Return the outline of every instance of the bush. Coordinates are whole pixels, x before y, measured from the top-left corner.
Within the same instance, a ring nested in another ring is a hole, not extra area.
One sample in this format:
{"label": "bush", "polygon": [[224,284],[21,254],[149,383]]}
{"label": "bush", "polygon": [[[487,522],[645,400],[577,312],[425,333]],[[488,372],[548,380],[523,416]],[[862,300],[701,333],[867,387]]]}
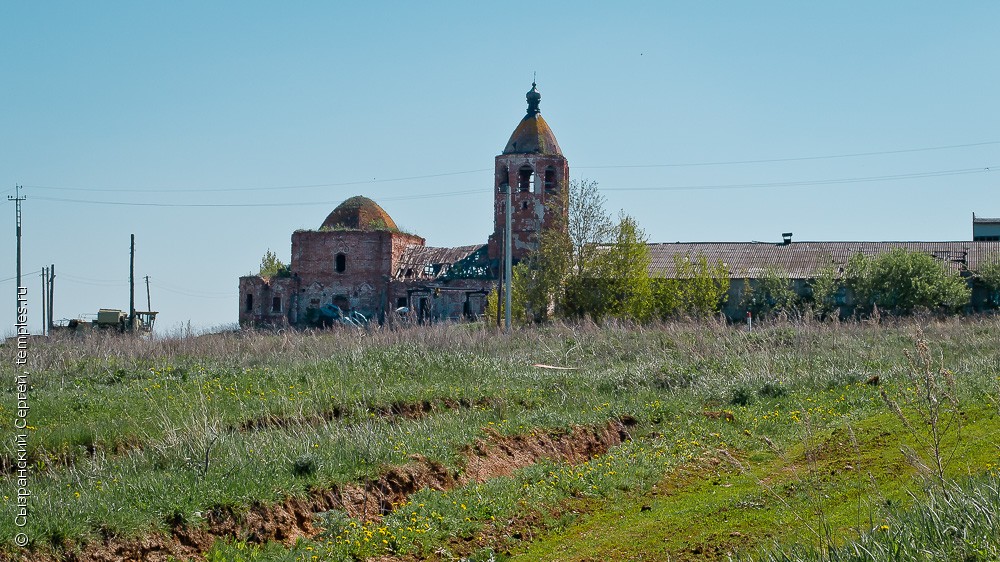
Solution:
{"label": "bush", "polygon": [[752,313],[755,318],[761,318],[783,314],[793,315],[800,312],[803,304],[795,290],[791,279],[788,273],[774,267],[767,267],[761,278],[753,280],[745,279],[741,301],[741,307]]}
{"label": "bush", "polygon": [[295,476],[303,477],[311,475],[317,472],[318,468],[318,463],[316,458],[312,455],[308,454],[304,454],[296,458],[293,462],[292,471]]}
{"label": "bush", "polygon": [[730,399],[730,404],[737,406],[746,406],[752,402],[753,395],[751,390],[743,385],[733,389]]}
{"label": "bush", "polygon": [[765,382],[759,390],[758,393],[762,398],[779,398],[784,396],[788,393],[786,389],[780,382]]}
{"label": "bush", "polygon": [[955,312],[967,305],[970,301],[971,291],[960,275],[949,270],[948,266],[925,253],[896,249],[874,257],[856,254],[850,258],[845,277],[859,307],[863,312],[877,307],[881,310],[897,314],[910,314],[919,308]]}
{"label": "bush", "polygon": [[988,292],[987,300],[989,305],[995,308],[1000,306],[1000,260],[995,259],[979,265],[974,273],[974,277],[978,283],[982,285]]}
{"label": "bush", "polygon": [[658,316],[665,319],[670,317],[685,316],[696,318],[706,318],[718,313],[726,302],[730,285],[729,271],[721,262],[711,265],[704,256],[699,254],[697,257],[687,256],[682,257],[678,255],[674,257],[676,277],[672,279],[655,279],[653,287],[654,306]]}

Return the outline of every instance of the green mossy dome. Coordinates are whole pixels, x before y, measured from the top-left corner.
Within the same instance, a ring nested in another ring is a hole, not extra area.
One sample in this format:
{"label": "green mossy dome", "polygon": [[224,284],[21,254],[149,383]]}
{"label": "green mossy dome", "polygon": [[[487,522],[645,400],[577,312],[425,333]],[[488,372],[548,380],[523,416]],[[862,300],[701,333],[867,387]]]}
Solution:
{"label": "green mossy dome", "polygon": [[328,215],[321,226],[321,229],[344,229],[368,231],[383,230],[397,230],[396,225],[388,213],[372,200],[363,196],[353,196],[342,203]]}

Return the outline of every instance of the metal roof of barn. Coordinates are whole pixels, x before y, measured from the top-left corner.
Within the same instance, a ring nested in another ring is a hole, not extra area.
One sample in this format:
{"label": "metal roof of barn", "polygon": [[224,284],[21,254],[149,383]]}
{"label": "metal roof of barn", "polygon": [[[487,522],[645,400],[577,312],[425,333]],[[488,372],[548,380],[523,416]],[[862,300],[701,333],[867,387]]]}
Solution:
{"label": "metal roof of barn", "polygon": [[982,262],[1000,259],[1000,242],[793,242],[788,244],[755,242],[732,243],[722,242],[680,243],[649,243],[651,262],[649,270],[651,275],[670,278],[676,276],[675,255],[678,259],[705,257],[709,264],[722,263],[733,279],[761,278],[770,270],[787,274],[789,278],[798,279],[814,278],[825,266],[843,267],[852,255],[859,253],[869,256],[875,256],[897,249],[924,252],[944,262],[954,271],[975,270]]}

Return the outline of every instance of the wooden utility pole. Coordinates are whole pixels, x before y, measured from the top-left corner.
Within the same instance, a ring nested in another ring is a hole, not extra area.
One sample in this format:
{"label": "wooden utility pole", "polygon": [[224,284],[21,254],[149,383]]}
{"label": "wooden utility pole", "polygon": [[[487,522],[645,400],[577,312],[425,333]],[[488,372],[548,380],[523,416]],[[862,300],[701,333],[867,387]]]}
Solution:
{"label": "wooden utility pole", "polygon": [[506,183],[507,187],[506,192],[505,217],[505,240],[504,261],[505,309],[505,330],[509,333],[511,329],[512,311],[512,212],[512,188]]}
{"label": "wooden utility pole", "polygon": [[46,307],[47,305],[48,284],[47,279],[47,268],[43,267],[41,273],[41,289],[42,301],[41,305],[42,319],[42,336],[46,335],[46,331],[48,315]]}
{"label": "wooden utility pole", "polygon": [[149,276],[147,274],[145,277],[146,288],[147,290],[147,311],[152,311],[150,296],[149,280]]}
{"label": "wooden utility pole", "polygon": [[47,310],[48,314],[47,323],[47,332],[50,333],[54,325],[54,310],[53,306],[54,296],[54,278],[55,280],[54,264],[51,264],[49,269],[48,282],[48,289]]}
{"label": "wooden utility pole", "polygon": [[21,204],[26,198],[21,196],[19,192],[21,185],[15,185],[15,196],[8,196],[8,201],[15,201],[16,229],[16,282],[17,286],[15,292],[16,296],[15,311],[15,318],[17,318],[17,312],[20,307],[18,291],[22,288],[21,267],[22,263],[21,256],[22,221]]}
{"label": "wooden utility pole", "polygon": [[135,303],[134,270],[135,244],[135,235],[131,233],[130,250],[130,270],[129,275],[130,297],[130,304],[128,320],[128,326],[129,330],[133,330],[135,327]]}

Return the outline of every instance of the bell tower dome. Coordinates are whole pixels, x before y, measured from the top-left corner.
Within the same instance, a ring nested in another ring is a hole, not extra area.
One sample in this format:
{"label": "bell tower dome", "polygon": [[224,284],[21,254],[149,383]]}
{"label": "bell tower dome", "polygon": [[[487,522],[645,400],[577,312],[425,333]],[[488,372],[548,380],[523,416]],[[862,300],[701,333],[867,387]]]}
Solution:
{"label": "bell tower dome", "polygon": [[494,210],[494,231],[489,240],[489,255],[492,260],[502,258],[505,223],[505,185],[512,190],[512,257],[516,263],[538,248],[540,231],[554,225],[559,214],[565,217],[568,210],[568,189],[569,173],[568,162],[562,153],[554,134],[539,112],[541,96],[533,82],[531,88],[526,94],[527,112],[511,135],[502,153],[495,158]]}

